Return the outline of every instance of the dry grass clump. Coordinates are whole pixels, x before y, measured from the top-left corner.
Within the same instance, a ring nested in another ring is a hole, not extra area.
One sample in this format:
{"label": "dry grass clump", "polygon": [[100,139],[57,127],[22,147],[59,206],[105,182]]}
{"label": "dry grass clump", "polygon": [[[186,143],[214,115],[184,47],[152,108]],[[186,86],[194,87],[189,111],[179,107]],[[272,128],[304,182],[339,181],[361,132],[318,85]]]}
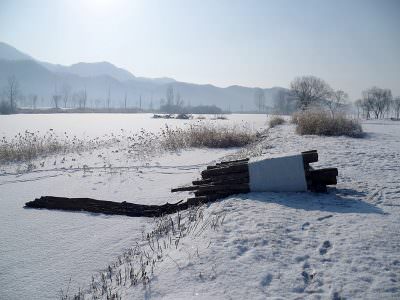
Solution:
{"label": "dry grass clump", "polygon": [[275,116],[269,120],[269,127],[272,128],[276,126],[281,125],[285,123],[285,120],[281,117]]}
{"label": "dry grass clump", "polygon": [[296,132],[301,135],[315,135],[336,136],[363,137],[363,131],[360,123],[356,120],[350,119],[343,115],[339,115],[334,118],[327,112],[319,110],[309,110],[295,113],[292,117],[292,123],[297,124]]}
{"label": "dry grass clump", "polygon": [[36,132],[25,131],[23,134],[19,133],[10,139],[3,137],[0,141],[0,163],[24,161],[28,161],[38,157],[42,157],[54,154],[84,151],[102,146],[107,142],[97,138],[89,140],[81,139],[77,138],[76,136],[70,137],[65,133],[61,136],[57,135],[53,130],[50,130],[42,135]]}
{"label": "dry grass clump", "polygon": [[[98,273],[93,275],[89,284],[85,288],[80,288],[75,293],[69,294],[69,283],[66,291],[60,290],[59,300],[109,299],[114,300],[123,299],[123,289],[130,289],[133,294],[134,289],[148,289],[154,276],[155,271],[160,272],[159,263],[168,260],[172,261],[180,269],[178,262],[170,256],[170,252],[177,249],[181,246],[183,240],[190,238],[191,243],[195,242],[189,251],[185,251],[188,255],[188,263],[191,264],[197,261],[200,256],[198,251],[210,246],[205,244],[203,237],[207,230],[211,229],[216,231],[223,226],[225,218],[225,212],[222,210],[213,211],[206,213],[205,206],[200,206],[196,207],[191,207],[187,210],[173,215],[169,215],[154,219],[155,223],[152,231],[146,233],[142,232],[142,240],[119,256],[116,260]],[[133,299],[139,298],[134,295]]]}
{"label": "dry grass clump", "polygon": [[193,147],[196,148],[223,148],[242,147],[256,141],[256,134],[248,128],[244,126],[238,127],[240,126],[219,126],[208,124],[196,124],[184,129],[172,129],[168,127],[162,131],[161,148],[168,150],[174,150]]}

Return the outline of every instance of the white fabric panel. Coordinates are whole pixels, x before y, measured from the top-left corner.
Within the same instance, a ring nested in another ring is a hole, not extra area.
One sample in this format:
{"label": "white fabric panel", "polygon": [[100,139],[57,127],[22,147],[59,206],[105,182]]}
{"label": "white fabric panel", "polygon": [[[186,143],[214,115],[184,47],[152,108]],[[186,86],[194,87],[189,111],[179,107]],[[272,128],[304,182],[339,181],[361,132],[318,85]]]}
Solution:
{"label": "white fabric panel", "polygon": [[261,191],[284,192],[288,192],[307,191],[307,186],[303,163],[303,159],[301,154],[294,155],[284,156],[279,157],[267,158],[263,157],[259,158],[250,159],[249,164],[249,183],[251,191]]}

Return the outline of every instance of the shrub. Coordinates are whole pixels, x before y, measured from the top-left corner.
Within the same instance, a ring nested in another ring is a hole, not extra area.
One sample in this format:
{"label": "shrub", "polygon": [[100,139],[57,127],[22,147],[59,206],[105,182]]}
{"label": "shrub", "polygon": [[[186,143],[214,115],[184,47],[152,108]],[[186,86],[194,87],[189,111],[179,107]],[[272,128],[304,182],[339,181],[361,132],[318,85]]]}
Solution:
{"label": "shrub", "polygon": [[190,147],[201,148],[223,148],[242,147],[256,141],[256,134],[252,131],[245,127],[231,126],[232,127],[222,126],[217,126],[206,124],[196,124],[184,129],[171,129],[168,127],[162,131],[161,148],[169,150],[176,150]]}
{"label": "shrub", "polygon": [[272,128],[276,126],[281,125],[285,123],[285,120],[281,117],[275,116],[269,120],[269,127]]}
{"label": "shrub", "polygon": [[297,125],[296,132],[301,135],[307,135],[305,134],[316,135],[335,136],[339,136],[362,137],[363,133],[361,125],[357,120],[350,119],[343,115],[336,116],[335,118],[331,117],[327,112],[319,110],[310,110],[306,111],[300,112],[295,113],[292,117],[292,122]]}

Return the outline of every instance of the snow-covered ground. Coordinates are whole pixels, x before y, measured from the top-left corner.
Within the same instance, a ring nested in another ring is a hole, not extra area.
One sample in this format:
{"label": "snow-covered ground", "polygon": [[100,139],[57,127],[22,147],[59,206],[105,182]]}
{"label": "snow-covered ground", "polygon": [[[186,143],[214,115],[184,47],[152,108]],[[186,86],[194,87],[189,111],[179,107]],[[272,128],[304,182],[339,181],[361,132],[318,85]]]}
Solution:
{"label": "snow-covered ground", "polygon": [[[0,166],[0,286],[5,299],[56,299],[61,288],[74,291],[89,280],[92,274],[103,268],[125,250],[141,239],[142,232],[146,232],[152,220],[145,218],[135,218],[30,210],[22,209],[25,203],[43,195],[52,195],[76,197],[89,197],[108,200],[153,204],[162,204],[179,200],[176,195],[170,193],[170,189],[197,177],[199,170],[214,160],[236,151],[237,150],[210,150],[202,149],[163,153],[159,151],[153,155],[146,156],[121,151],[126,146],[117,144],[110,147],[95,149],[85,152],[81,152],[36,159],[30,163],[18,163]],[[152,119],[150,114],[95,114],[63,114],[58,115],[22,115],[0,116],[0,133],[8,138],[25,131],[39,131],[38,136],[51,129],[61,136],[65,131],[69,135],[91,138],[113,134],[120,135],[123,128],[125,135],[141,131],[142,127],[151,132],[158,132],[167,125],[171,127],[182,127],[199,122],[209,122],[225,126],[247,124],[251,127],[257,129],[265,127],[267,119],[265,115],[229,115],[227,120],[209,120],[214,116],[206,116],[207,120],[174,120]],[[31,163],[36,168],[30,169]]]}
{"label": "snow-covered ground", "polygon": [[[248,152],[270,154],[318,149],[320,160],[316,166],[339,167],[338,185],[327,194],[295,193],[253,193],[232,197],[204,207],[193,230],[183,230],[184,234],[166,247],[154,264],[154,269],[147,284],[110,283],[110,287],[124,299],[146,298],[163,299],[297,299],[301,298],[320,299],[398,299],[400,295],[400,123],[385,121],[363,123],[367,136],[363,139],[336,137],[297,136],[292,125],[288,124],[271,129],[260,143]],[[232,153],[236,150],[191,150],[165,154],[138,162],[132,161],[121,154],[108,149],[106,153],[112,167],[103,167],[104,161],[93,160],[86,168],[78,167],[89,160],[86,154],[74,155],[76,167],[68,170],[56,165],[13,175],[9,166],[0,178],[0,285],[4,299],[55,299],[61,287],[66,292],[71,277],[69,294],[76,294],[78,285],[87,289],[92,276],[103,270],[127,249],[136,245],[148,248],[142,235],[155,229],[153,219],[22,209],[24,203],[42,195],[84,196],[117,201],[125,200],[140,203],[161,203],[183,199],[187,194],[178,195],[169,193],[169,188],[190,182],[210,162]],[[255,115],[248,118],[261,126],[265,125],[265,117]],[[107,125],[103,123],[103,133]]]}

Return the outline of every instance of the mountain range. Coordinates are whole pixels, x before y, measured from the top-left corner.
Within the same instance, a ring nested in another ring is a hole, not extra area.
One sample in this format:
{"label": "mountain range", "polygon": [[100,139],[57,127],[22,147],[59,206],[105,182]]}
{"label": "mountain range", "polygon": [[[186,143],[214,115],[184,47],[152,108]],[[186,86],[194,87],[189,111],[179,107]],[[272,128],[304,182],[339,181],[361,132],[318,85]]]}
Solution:
{"label": "mountain range", "polygon": [[[60,93],[65,86],[69,87],[71,95],[85,88],[88,100],[88,106],[97,107],[105,107],[107,99],[110,99],[110,105],[114,107],[123,107],[126,96],[127,107],[138,107],[147,108],[153,106],[154,108],[160,105],[161,99],[165,99],[167,89],[172,86],[176,96],[178,92],[185,104],[196,105],[214,105],[234,111],[246,111],[255,110],[254,97],[256,89],[237,85],[223,88],[208,84],[204,85],[177,81],[168,77],[154,78],[137,77],[127,70],[118,67],[108,62],[85,63],[81,62],[68,66],[39,61],[32,57],[5,43],[0,42],[0,89],[6,86],[8,78],[14,76],[18,81],[20,92],[25,96],[33,94],[38,95],[38,106],[52,106],[51,98],[55,94]],[[283,88],[276,87],[264,90],[267,105],[271,105],[278,91]]]}

